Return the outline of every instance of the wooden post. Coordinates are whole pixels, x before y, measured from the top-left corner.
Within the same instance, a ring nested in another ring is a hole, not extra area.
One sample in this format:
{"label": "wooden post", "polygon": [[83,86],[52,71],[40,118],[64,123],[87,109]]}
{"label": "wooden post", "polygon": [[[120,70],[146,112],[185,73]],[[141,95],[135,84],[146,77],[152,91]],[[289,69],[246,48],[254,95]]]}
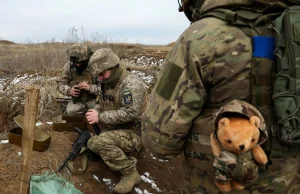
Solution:
{"label": "wooden post", "polygon": [[20,177],[21,182],[20,185],[20,194],[28,194],[29,192],[30,180],[31,174],[32,156],[32,152],[34,136],[34,130],[36,121],[36,117],[38,108],[39,96],[39,89],[33,87],[29,87],[27,88],[26,89],[25,104],[24,113],[25,111],[24,122],[24,127],[22,135],[22,163]]}

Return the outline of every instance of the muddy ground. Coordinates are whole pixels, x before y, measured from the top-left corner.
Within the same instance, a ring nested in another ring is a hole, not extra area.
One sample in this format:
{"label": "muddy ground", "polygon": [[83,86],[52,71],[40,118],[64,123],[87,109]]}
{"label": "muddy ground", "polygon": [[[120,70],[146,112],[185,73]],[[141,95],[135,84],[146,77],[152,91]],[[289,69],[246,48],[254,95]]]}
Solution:
{"label": "muddy ground", "polygon": [[[158,160],[154,157],[146,150],[142,156],[138,160],[137,168],[143,179],[140,185],[136,186],[131,193],[147,194],[150,193],[179,193],[183,187],[181,167],[183,157],[179,156],[171,161],[166,161]],[[52,130],[52,125],[44,124],[40,129],[51,135],[51,143],[49,148],[44,152],[33,151],[33,160],[31,169],[33,175],[37,175],[47,171],[53,172],[60,166],[71,150],[72,143],[78,136],[78,132],[57,132]],[[101,159],[89,160],[88,167],[85,173],[78,175],[72,175],[64,168],[59,174],[75,184],[76,188],[86,194],[102,193],[107,194],[112,193],[112,188],[119,180],[120,174],[109,169]],[[0,144],[0,194],[11,194],[18,193],[20,184],[21,156],[20,157],[21,147],[8,143]],[[75,167],[78,167],[81,158],[77,158]]]}

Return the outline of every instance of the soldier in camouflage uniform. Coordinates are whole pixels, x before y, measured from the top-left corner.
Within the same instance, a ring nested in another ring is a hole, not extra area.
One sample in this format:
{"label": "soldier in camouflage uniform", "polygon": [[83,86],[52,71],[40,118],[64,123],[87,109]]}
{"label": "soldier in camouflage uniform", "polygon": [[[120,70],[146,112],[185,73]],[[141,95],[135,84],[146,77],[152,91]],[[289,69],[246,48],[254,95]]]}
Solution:
{"label": "soldier in camouflage uniform", "polygon": [[92,50],[85,45],[84,44],[76,43],[69,48],[67,53],[68,53],[69,60],[64,66],[61,75],[57,81],[58,85],[58,90],[63,94],[67,96],[71,96],[71,99],[66,108],[66,114],[71,115],[84,115],[88,109],[94,108],[95,104],[96,98],[100,91],[100,83],[93,82],[91,75],[87,68],[88,64],[90,58],[93,53]]}
{"label": "soldier in camouflage uniform", "polygon": [[[193,15],[204,13],[218,7],[235,8],[239,6],[243,6],[249,9],[270,8],[283,5],[277,1],[249,0],[228,0],[218,1],[214,0],[198,1],[183,0],[181,9],[193,23],[188,27],[178,39],[174,46],[165,58],[156,86],[152,91],[151,100],[145,112],[145,120],[142,133],[142,140],[145,147],[158,157],[164,159],[171,159],[184,151],[185,157],[184,169],[185,193],[210,194],[222,194],[214,184],[213,169],[214,156],[212,154],[209,137],[213,130],[213,116],[223,104],[235,99],[251,102],[251,64],[253,49],[250,37],[245,34],[243,30],[220,19],[213,17],[207,17],[193,22]],[[258,179],[240,191],[231,191],[227,193],[234,194],[291,193],[295,194],[300,192],[299,166],[300,162],[299,154],[286,151],[281,158],[270,158],[267,167],[260,169]],[[263,35],[267,36],[271,32],[266,29]],[[272,114],[264,114],[264,117],[268,117]],[[196,7],[200,9],[192,9]]]}
{"label": "soldier in camouflage uniform", "polygon": [[99,110],[89,110],[86,114],[87,121],[91,124],[98,123],[104,132],[97,136],[93,136],[88,142],[88,148],[95,153],[100,155],[104,162],[113,170],[121,172],[122,176],[119,182],[114,188],[114,192],[119,193],[129,193],[133,188],[141,179],[136,168],[137,159],[130,153],[139,153],[142,151],[141,136],[140,138],[141,128],[140,118],[147,106],[147,88],[145,83],[137,76],[123,69],[119,64],[119,58],[109,49],[98,49],[91,58],[89,64],[89,69],[92,73],[94,78],[102,81],[104,87],[102,87],[102,94],[99,98]]}

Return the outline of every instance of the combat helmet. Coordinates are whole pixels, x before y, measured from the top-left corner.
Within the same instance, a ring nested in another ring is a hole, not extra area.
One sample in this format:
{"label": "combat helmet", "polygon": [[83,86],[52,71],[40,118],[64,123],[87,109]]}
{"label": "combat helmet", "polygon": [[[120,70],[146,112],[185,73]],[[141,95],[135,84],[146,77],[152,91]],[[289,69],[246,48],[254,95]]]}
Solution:
{"label": "combat helmet", "polygon": [[190,22],[194,22],[196,20],[193,17],[193,12],[197,10],[194,8],[201,8],[201,7],[205,0],[181,0],[181,5],[179,1],[180,0],[178,0],[179,8],[179,12],[184,12],[184,13],[189,20]]}
{"label": "combat helmet", "polygon": [[76,43],[74,44],[69,48],[67,52],[69,57],[71,58],[69,59],[75,58],[78,62],[86,60],[90,60],[89,59],[93,53],[91,49],[89,48],[84,44],[80,43]]}
{"label": "combat helmet", "polygon": [[88,67],[93,77],[94,77],[98,76],[98,74],[103,72],[104,71],[112,68],[116,66],[120,63],[120,61],[119,57],[115,54],[113,53],[111,49],[103,48],[101,49],[99,49],[91,56]]}
{"label": "combat helmet", "polygon": [[258,144],[261,144],[267,140],[268,135],[266,129],[266,125],[263,117],[259,111],[252,105],[244,101],[238,100],[235,100],[237,99],[231,101],[223,106],[213,115],[214,119],[214,136],[216,137],[217,130],[218,128],[218,121],[224,117],[233,116],[241,116],[249,119],[253,116],[257,116],[260,120],[260,124],[259,128],[261,133],[260,134],[260,139],[258,140]]}

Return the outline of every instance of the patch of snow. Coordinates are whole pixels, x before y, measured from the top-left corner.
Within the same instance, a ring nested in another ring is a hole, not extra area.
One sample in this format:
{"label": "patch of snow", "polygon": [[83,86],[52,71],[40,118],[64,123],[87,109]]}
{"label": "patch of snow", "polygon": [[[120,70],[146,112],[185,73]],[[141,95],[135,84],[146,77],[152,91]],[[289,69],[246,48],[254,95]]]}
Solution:
{"label": "patch of snow", "polygon": [[116,184],[113,184],[111,179],[108,179],[104,178],[102,179],[104,183],[108,186],[111,191],[112,191],[115,185]]}
{"label": "patch of snow", "polygon": [[157,158],[152,155],[154,154],[151,154],[152,159],[157,160],[160,162],[170,162],[168,160],[158,159]]}
{"label": "patch of snow", "polygon": [[143,80],[147,85],[153,82],[154,77],[150,75],[146,75],[146,73],[139,71],[137,71],[133,70],[132,73],[136,74],[138,76],[143,79]]}
{"label": "patch of snow", "polygon": [[52,125],[54,123],[52,122],[46,122],[47,124]]}
{"label": "patch of snow", "polygon": [[3,90],[3,86],[5,82],[5,79],[0,79],[0,90]]}
{"label": "patch of snow", "polygon": [[147,173],[143,173],[147,176],[141,175],[142,180],[147,183],[151,184],[151,188],[152,188],[158,192],[162,192],[157,186],[153,180],[152,179],[152,178],[148,172],[145,172]]}
{"label": "patch of snow", "polygon": [[2,140],[1,139],[0,144],[5,144],[9,143],[9,140]]}
{"label": "patch of snow", "polygon": [[99,182],[100,182],[99,178],[95,175],[93,175],[93,178],[97,180]]}
{"label": "patch of snow", "polygon": [[38,121],[35,126],[39,126],[43,125],[43,123],[39,121]]}
{"label": "patch of snow", "polygon": [[14,78],[14,80],[10,83],[12,84],[16,84],[26,79],[28,76],[29,75],[25,74],[21,77],[18,77]]}
{"label": "patch of snow", "polygon": [[138,188],[134,188],[135,192],[139,194],[153,194],[144,189],[144,191],[142,191],[142,190]]}

